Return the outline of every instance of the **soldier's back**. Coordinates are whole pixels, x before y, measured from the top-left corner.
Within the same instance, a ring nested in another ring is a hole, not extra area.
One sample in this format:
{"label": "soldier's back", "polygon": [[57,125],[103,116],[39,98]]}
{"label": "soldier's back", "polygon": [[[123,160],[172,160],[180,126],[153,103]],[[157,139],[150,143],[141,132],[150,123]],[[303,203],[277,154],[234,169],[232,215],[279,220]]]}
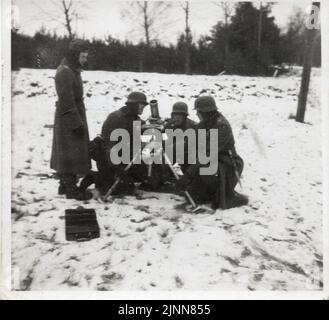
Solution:
{"label": "soldier's back", "polygon": [[104,139],[107,135],[108,131],[112,131],[114,129],[119,128],[121,120],[122,117],[120,113],[120,109],[109,114],[104,122],[102,126],[101,134]]}

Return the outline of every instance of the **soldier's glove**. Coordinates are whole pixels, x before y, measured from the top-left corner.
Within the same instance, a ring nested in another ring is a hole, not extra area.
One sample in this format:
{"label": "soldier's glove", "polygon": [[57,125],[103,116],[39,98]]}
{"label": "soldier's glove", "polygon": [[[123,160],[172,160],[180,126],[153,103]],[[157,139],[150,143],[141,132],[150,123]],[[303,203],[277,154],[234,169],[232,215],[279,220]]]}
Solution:
{"label": "soldier's glove", "polygon": [[150,117],[147,119],[149,123],[153,124],[157,124],[162,125],[164,122],[165,121],[160,118],[156,118]]}
{"label": "soldier's glove", "polygon": [[173,121],[171,118],[167,118],[165,119],[163,124],[165,128],[172,129],[173,129],[174,126]]}
{"label": "soldier's glove", "polygon": [[73,130],[73,132],[76,136],[81,137],[83,137],[85,132],[84,131],[84,127],[82,124],[81,126]]}

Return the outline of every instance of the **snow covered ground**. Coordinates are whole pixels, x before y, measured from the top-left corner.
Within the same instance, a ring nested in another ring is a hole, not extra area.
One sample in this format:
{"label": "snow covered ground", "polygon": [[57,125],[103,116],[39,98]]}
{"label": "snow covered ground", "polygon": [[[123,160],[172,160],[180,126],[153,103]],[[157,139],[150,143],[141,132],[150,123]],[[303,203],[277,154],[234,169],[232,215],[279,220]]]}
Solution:
{"label": "snow covered ground", "polygon": [[183,210],[184,199],[176,195],[141,192],[138,197],[128,196],[107,204],[92,200],[82,205],[88,208],[95,208],[101,229],[101,238],[88,242],[78,243],[65,241],[64,222],[64,209],[76,207],[82,203],[57,195],[58,181],[52,178],[53,173],[49,168],[55,100],[54,81],[54,70],[41,70],[23,69],[12,74],[13,85],[12,130],[13,145],[12,154],[12,264],[19,270],[21,290],[28,290],[213,290],[320,290],[322,285],[322,192],[321,139],[320,70],[313,70],[308,108],[306,114],[306,124],[297,123],[288,116],[296,112],[300,78],[295,75],[281,78],[271,78],[228,76],[196,76],[117,72],[88,71],[82,74],[85,90],[87,113],[91,138],[100,132],[102,123],[110,112],[122,106],[130,89],[142,90],[151,98],[158,98],[161,116],[169,116],[172,104],[180,99],[189,104],[191,117],[197,119],[192,106],[195,98],[201,91],[211,93],[216,99],[220,109],[232,124],[238,151],[245,161],[245,169],[242,176],[243,190],[250,198],[249,206],[222,211],[218,210],[213,214],[192,214]]}

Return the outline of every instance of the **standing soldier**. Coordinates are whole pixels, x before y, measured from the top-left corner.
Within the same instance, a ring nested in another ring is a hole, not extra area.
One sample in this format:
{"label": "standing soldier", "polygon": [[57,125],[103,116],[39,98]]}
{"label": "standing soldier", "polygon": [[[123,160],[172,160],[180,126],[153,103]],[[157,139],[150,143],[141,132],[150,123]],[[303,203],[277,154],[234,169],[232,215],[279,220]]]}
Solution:
{"label": "standing soldier", "polygon": [[91,163],[89,153],[89,135],[84,102],[83,101],[83,87],[81,77],[81,69],[87,65],[88,49],[82,40],[74,40],[70,43],[68,53],[57,69],[55,78],[55,82],[58,99],[56,106],[51,163],[51,168],[56,171],[60,179],[59,194],[65,194],[68,199],[87,200],[91,198],[92,194],[79,188],[76,184],[79,176],[85,175],[90,171]]}
{"label": "standing soldier", "polygon": [[226,209],[246,205],[249,198],[234,191],[235,187],[238,182],[243,169],[243,160],[237,153],[235,147],[235,142],[232,130],[230,125],[226,118],[218,111],[214,98],[210,96],[203,96],[196,99],[195,103],[195,107],[201,122],[197,125],[196,130],[202,129],[206,129],[206,144],[205,151],[207,155],[211,154],[209,149],[210,143],[210,129],[217,129],[218,141],[218,147],[216,151],[218,154],[218,169],[217,174],[211,175],[200,175],[199,169],[203,166],[198,162],[189,166],[181,180],[178,183],[179,188],[186,190],[187,187],[196,201],[203,202],[211,201],[213,210],[219,208]]}

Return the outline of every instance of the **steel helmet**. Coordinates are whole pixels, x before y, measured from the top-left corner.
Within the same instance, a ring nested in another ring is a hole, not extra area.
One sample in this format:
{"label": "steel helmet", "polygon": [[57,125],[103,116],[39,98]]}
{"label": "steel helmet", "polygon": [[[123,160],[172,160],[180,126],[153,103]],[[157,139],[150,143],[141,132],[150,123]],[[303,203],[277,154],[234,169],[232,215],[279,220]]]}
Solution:
{"label": "steel helmet", "polygon": [[133,103],[144,103],[146,105],[148,104],[146,95],[144,93],[140,92],[132,92],[128,95],[127,99],[126,104]]}
{"label": "steel helmet", "polygon": [[182,102],[177,102],[173,105],[172,110],[172,114],[174,113],[178,113],[188,115],[188,107],[186,103]]}
{"label": "steel helmet", "polygon": [[194,105],[196,110],[202,112],[210,112],[216,110],[217,110],[217,108],[215,100],[212,96],[201,96],[196,99]]}

